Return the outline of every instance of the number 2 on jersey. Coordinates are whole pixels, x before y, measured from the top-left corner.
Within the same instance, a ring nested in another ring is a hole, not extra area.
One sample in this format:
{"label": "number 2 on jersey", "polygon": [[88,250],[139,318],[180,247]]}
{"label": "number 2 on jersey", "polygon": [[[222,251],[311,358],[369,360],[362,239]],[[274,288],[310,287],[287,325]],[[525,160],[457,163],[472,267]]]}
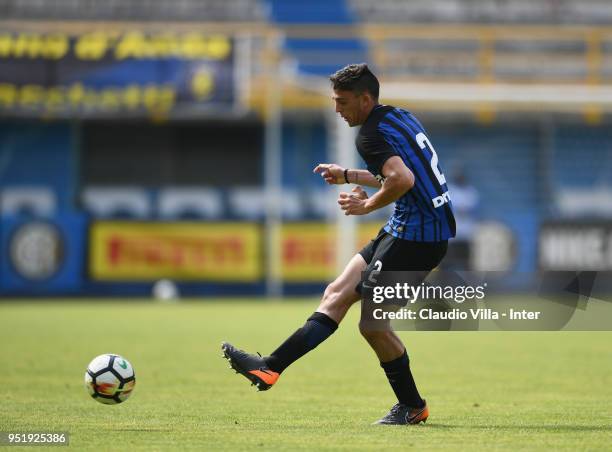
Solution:
{"label": "number 2 on jersey", "polygon": [[438,157],[436,152],[433,146],[427,137],[424,133],[421,132],[416,135],[417,142],[422,150],[429,148],[432,154],[432,158],[430,163],[432,170],[438,181],[441,186],[446,183],[445,175],[443,175],[438,167]]}

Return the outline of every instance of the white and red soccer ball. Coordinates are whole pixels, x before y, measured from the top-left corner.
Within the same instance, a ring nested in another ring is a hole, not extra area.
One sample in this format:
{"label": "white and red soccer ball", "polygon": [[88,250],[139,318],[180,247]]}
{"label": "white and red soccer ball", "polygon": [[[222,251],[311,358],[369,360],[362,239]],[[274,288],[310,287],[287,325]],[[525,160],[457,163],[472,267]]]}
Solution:
{"label": "white and red soccer ball", "polygon": [[113,354],[103,354],[95,358],[89,363],[85,376],[85,385],[91,397],[97,401],[104,404],[118,404],[123,402],[129,398],[135,386],[135,375],[133,367],[126,359],[119,355]]}

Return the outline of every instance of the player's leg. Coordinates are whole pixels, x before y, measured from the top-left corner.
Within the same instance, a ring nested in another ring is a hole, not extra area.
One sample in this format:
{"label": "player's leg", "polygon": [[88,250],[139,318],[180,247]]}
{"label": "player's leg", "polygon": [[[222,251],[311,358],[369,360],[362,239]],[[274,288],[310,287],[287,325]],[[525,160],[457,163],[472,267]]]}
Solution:
{"label": "player's leg", "polygon": [[327,286],[317,311],[326,315],[332,319],[338,324],[342,321],[348,310],[353,304],[361,299],[361,295],[356,290],[357,286],[361,280],[362,274],[365,269],[367,264],[364,258],[361,254],[356,254],[347,265],[341,274],[331,283]]}
{"label": "player's leg", "polygon": [[428,416],[428,409],[417,388],[411,369],[407,351],[402,341],[392,329],[389,320],[371,321],[370,311],[365,300],[362,304],[362,317],[359,324],[360,333],[374,351],[393,391],[397,398],[398,402],[387,415],[377,422],[381,424],[409,424],[424,422]]}
{"label": "player's leg", "polygon": [[269,367],[280,374],[292,363],[316,347],[330,336],[337,329],[339,324],[352,304],[359,300],[360,296],[355,289],[361,278],[361,274],[367,265],[362,256],[358,254],[353,257],[339,277],[327,286],[319,306],[302,327],[297,330],[270,355],[265,359]]}
{"label": "player's leg", "polygon": [[[362,317],[360,321],[360,332],[377,355],[379,361],[397,398],[398,402],[385,417],[377,422],[381,424],[414,424],[425,421],[428,416],[428,410],[426,402],[421,398],[413,377],[410,367],[410,363],[406,349],[402,341],[392,329],[389,321],[372,320],[372,308],[365,300],[362,304]],[[388,235],[378,243],[371,261],[364,273],[364,280],[359,284],[364,284],[367,280],[374,281],[370,276],[372,271],[411,271],[411,285],[418,285],[424,280],[430,270],[436,267],[446,252],[446,244],[439,245],[417,244],[392,237]]]}
{"label": "player's leg", "polygon": [[420,395],[413,377],[407,352],[403,343],[396,333],[392,331],[389,324],[380,329],[374,330],[360,322],[360,332],[374,351],[397,398],[398,402],[385,417],[376,422],[380,424],[415,424],[426,421],[429,413],[426,401]]}
{"label": "player's leg", "polygon": [[228,343],[223,343],[222,349],[232,368],[246,377],[261,390],[267,390],[275,383],[282,372],[291,364],[324,341],[335,331],[351,305],[360,299],[360,295],[355,289],[361,278],[361,274],[367,264],[363,257],[359,254],[353,257],[340,276],[327,287],[317,310],[307,319],[306,323],[285,340],[270,356],[264,357],[253,355],[237,349]]}
{"label": "player's leg", "polygon": [[392,331],[390,325],[388,331],[382,330],[371,330],[360,321],[359,329],[362,336],[365,339],[376,354],[381,363],[389,362],[401,356],[406,351],[404,344],[394,331]]}

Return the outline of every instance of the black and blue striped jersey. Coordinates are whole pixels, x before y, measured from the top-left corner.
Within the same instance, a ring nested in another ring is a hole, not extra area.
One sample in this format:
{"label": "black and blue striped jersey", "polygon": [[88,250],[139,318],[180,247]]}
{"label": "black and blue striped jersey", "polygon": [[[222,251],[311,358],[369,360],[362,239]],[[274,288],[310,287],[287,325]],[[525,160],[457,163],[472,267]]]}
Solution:
{"label": "black and blue striped jersey", "polygon": [[437,154],[420,122],[408,111],[390,106],[377,104],[361,127],[356,139],[356,146],[369,171],[382,183],[384,179],[382,168],[387,159],[393,156],[399,156],[416,177],[414,187],[396,201],[394,211],[384,228],[386,232],[398,238],[420,242],[435,242],[447,240],[455,236],[455,219],[445,177],[440,168]]}

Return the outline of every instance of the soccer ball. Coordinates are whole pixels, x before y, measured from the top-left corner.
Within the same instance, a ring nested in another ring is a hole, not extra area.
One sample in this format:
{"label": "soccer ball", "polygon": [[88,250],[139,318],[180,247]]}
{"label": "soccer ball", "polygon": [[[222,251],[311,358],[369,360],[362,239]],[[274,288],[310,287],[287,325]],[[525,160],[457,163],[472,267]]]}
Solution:
{"label": "soccer ball", "polygon": [[97,401],[104,404],[118,404],[123,402],[129,398],[135,386],[135,374],[132,365],[124,358],[115,354],[103,354],[95,358],[89,363],[85,376],[85,385],[91,397]]}
{"label": "soccer ball", "polygon": [[179,292],[177,287],[171,280],[163,279],[158,281],[153,285],[152,292],[153,296],[158,300],[163,301],[178,301],[179,296]]}

